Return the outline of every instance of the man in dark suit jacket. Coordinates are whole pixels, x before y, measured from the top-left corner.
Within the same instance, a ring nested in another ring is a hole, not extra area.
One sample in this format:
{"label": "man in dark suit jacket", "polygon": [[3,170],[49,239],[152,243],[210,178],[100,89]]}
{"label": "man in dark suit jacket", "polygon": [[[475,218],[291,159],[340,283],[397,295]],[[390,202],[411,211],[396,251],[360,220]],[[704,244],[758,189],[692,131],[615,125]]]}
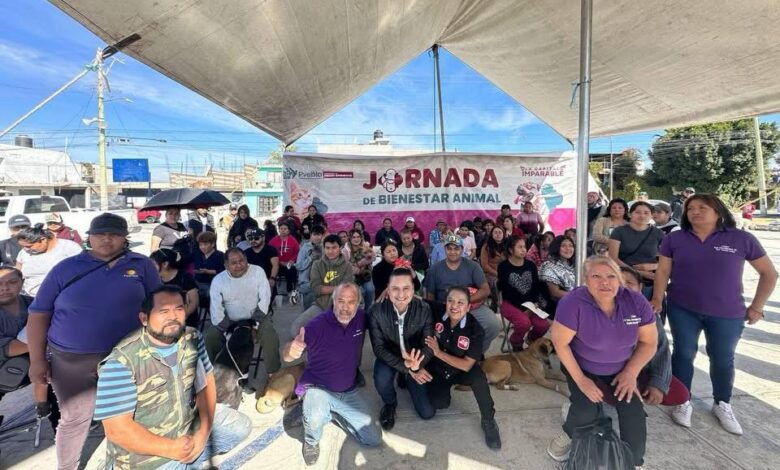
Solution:
{"label": "man in dark suit jacket", "polygon": [[432,317],[429,305],[415,296],[412,271],[405,268],[397,268],[392,272],[387,289],[387,297],[383,302],[374,304],[369,311],[369,334],[376,358],[374,368],[374,380],[375,386],[383,401],[384,405],[380,413],[380,423],[385,430],[390,430],[394,425],[395,411],[397,404],[394,380],[397,374],[406,379],[406,384],[416,411],[421,418],[428,419],[434,416],[435,411],[427,398],[426,383],[430,380],[424,368],[433,355],[432,351],[425,346],[425,338],[434,334]]}

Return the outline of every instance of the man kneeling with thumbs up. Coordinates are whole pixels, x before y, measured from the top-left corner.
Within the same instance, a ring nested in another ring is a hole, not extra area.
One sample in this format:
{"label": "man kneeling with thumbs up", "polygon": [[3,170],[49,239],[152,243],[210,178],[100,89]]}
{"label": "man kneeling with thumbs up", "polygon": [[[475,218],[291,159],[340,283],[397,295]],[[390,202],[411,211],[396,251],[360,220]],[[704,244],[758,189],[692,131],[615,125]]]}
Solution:
{"label": "man kneeling with thumbs up", "polygon": [[358,308],[360,301],[360,288],[352,282],[336,286],[333,295],[333,307],[315,317],[299,330],[298,335],[283,349],[284,362],[291,362],[300,358],[303,352],[307,350],[307,358],[304,372],[296,388],[296,394],[303,397],[303,418],[304,434],[303,455],[306,465],[314,465],[319,458],[319,442],[325,425],[332,420],[349,434],[353,435],[361,445],[373,447],[381,443],[382,437],[380,428],[373,422],[369,406],[355,385],[356,371],[359,365],[367,323],[365,312]]}

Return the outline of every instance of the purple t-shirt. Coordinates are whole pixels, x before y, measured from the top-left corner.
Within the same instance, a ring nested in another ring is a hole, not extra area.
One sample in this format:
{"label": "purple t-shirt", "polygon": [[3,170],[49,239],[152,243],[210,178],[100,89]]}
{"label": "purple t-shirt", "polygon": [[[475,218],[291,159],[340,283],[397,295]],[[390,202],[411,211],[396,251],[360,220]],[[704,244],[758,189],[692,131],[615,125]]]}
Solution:
{"label": "purple t-shirt", "polygon": [[736,229],[716,230],[702,242],[693,232],[686,230],[672,232],[665,237],[660,248],[661,255],[672,259],[671,283],[667,291],[669,303],[677,305],[703,315],[727,318],[745,318],[745,306],[742,294],[743,289],[742,277],[745,260],[752,261],[767,254],[755,236],[748,232]]}
{"label": "purple t-shirt", "polygon": [[611,319],[600,309],[586,287],[582,286],[574,289],[561,299],[556,310],[555,321],[577,332],[570,346],[580,368],[595,375],[611,375],[620,372],[630,358],[637,344],[639,326],[655,323],[655,317],[650,304],[642,294],[621,287],[616,297],[616,307]]}
{"label": "purple t-shirt", "polygon": [[295,391],[300,397],[307,386],[316,386],[332,392],[343,392],[354,388],[357,369],[359,365],[365,334],[367,322],[365,312],[360,308],[352,320],[346,327],[337,322],[334,312],[330,309],[310,320],[305,326],[305,339],[307,355],[307,359],[304,372]]}
{"label": "purple t-shirt", "polygon": [[119,259],[112,268],[105,266],[90,273],[63,290],[63,286],[73,278],[104,262],[85,252],[64,260],[55,266],[44,279],[29,310],[31,314],[48,314],[52,318],[47,338],[51,345],[62,351],[76,353],[96,353],[109,352],[126,335],[140,326],[139,314],[142,303],[147,294],[160,286],[161,281],[155,265],[149,258],[136,253],[129,253]]}

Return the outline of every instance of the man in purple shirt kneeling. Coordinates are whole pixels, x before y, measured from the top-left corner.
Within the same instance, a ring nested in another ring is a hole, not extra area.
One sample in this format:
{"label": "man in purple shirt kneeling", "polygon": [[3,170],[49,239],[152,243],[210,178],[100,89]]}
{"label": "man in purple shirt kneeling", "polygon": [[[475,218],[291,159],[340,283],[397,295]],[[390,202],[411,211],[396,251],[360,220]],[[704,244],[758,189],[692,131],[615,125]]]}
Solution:
{"label": "man in purple shirt kneeling", "polygon": [[380,427],[373,420],[369,406],[355,385],[356,371],[359,365],[367,324],[365,311],[358,308],[360,301],[360,288],[355,284],[350,282],[338,285],[333,292],[333,307],[314,318],[301,328],[297,336],[284,348],[283,358],[286,363],[299,359],[304,351],[308,351],[305,369],[296,389],[297,395],[303,397],[303,420],[304,434],[303,455],[306,465],[315,465],[319,456],[319,442],[325,425],[332,420],[348,433],[354,436],[360,444],[371,447],[380,446],[382,438]]}

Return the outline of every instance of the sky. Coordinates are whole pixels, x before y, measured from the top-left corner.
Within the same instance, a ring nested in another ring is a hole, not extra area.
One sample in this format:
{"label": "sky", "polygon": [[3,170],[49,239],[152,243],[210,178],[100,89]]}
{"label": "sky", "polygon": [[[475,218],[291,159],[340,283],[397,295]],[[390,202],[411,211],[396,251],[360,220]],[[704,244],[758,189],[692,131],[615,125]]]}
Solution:
{"label": "sky", "polygon": [[[106,94],[107,158],[149,158],[153,181],[165,181],[169,171],[203,172],[208,164],[217,169],[238,170],[245,164],[262,162],[280,142],[234,115],[126,55],[118,54],[107,75],[111,92]],[[7,126],[81,71],[105,44],[81,25],[44,0],[6,0],[0,3],[0,122],[0,129]],[[571,150],[571,145],[522,106],[445,50],[441,52],[442,93],[447,150],[514,153]],[[432,151],[438,148],[432,55],[425,52],[301,138],[296,144],[299,151],[315,151],[317,144],[367,143],[375,129],[381,129],[395,147]],[[77,162],[97,162],[97,129],[81,122],[97,115],[95,74],[90,73],[10,133],[0,143],[12,143],[14,135],[24,134],[34,138],[36,147],[66,150]],[[633,147],[644,154],[660,130],[592,139],[589,151],[607,153]],[[780,115],[763,116],[761,121],[780,121]]]}

